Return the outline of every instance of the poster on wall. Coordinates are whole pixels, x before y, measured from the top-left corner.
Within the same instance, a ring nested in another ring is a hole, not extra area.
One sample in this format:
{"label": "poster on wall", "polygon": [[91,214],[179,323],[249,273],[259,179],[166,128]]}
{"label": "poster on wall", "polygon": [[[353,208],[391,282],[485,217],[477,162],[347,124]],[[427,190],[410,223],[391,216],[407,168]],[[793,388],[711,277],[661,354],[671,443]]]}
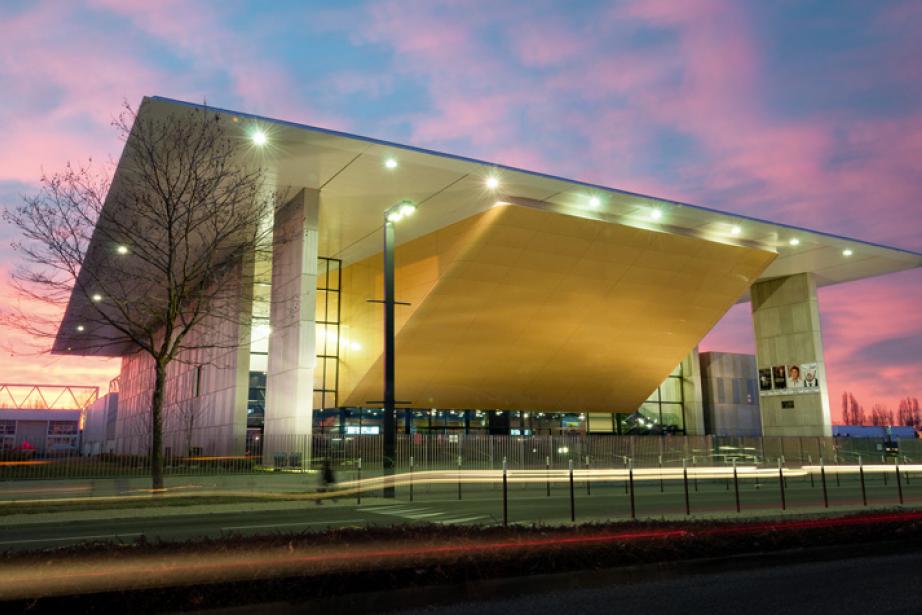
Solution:
{"label": "poster on wall", "polygon": [[806,363],[801,365],[801,368],[803,376],[803,388],[815,389],[819,387],[817,363]]}
{"label": "poster on wall", "polygon": [[767,391],[772,389],[772,374],[770,368],[763,368],[758,370],[760,391]]}
{"label": "poster on wall", "polygon": [[804,380],[801,365],[797,364],[794,364],[787,367],[787,387],[790,389],[800,389],[804,388]]}
{"label": "poster on wall", "polygon": [[786,367],[783,365],[772,367],[773,383],[773,388],[777,390],[785,389],[787,388],[786,375]]}

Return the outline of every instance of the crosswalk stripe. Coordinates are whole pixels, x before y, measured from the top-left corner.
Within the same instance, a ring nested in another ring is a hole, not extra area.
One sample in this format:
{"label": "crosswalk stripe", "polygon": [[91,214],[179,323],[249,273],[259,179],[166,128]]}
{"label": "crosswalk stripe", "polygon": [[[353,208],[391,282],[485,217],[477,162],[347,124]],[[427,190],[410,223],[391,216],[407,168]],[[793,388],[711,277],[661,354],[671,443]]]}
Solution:
{"label": "crosswalk stripe", "polygon": [[452,518],[448,519],[444,519],[435,521],[437,523],[446,525],[450,524],[463,523],[487,518],[484,516],[474,516],[472,517]]}

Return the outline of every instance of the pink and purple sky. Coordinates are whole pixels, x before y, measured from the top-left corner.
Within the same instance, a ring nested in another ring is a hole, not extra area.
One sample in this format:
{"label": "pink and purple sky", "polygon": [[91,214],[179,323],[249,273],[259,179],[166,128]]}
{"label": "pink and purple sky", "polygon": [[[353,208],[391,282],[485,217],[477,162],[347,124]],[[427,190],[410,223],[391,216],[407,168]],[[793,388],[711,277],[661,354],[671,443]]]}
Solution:
{"label": "pink and purple sky", "polygon": [[[144,95],[164,95],[397,141],[910,249],[922,252],[922,21],[921,2],[707,0],[596,2],[389,1],[371,2],[216,2],[103,0],[46,2],[6,0],[0,10],[0,205],[8,207],[33,190],[42,172],[58,170],[67,162],[116,158],[122,147],[109,123],[124,100],[136,105]],[[918,270],[820,290],[820,304],[834,418],[842,390],[852,391],[865,406],[922,393],[922,271]],[[18,332],[1,329],[0,382],[104,384],[118,372],[118,361],[17,354]],[[754,344],[748,305],[735,306],[702,343],[702,349],[751,352]],[[15,257],[8,245],[15,231],[0,226],[0,304],[13,301],[6,285]]]}

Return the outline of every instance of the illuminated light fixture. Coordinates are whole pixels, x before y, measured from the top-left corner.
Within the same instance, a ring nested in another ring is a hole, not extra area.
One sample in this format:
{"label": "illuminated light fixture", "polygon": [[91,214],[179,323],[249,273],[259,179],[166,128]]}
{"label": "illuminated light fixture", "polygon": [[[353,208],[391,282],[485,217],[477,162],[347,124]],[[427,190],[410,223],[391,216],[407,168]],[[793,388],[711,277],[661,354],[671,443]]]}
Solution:
{"label": "illuminated light fixture", "polygon": [[742,231],[741,227],[738,225],[734,225],[731,229],[731,235],[736,236],[740,235]]}
{"label": "illuminated light fixture", "polygon": [[788,243],[789,243],[790,246],[796,246],[800,244],[800,240],[797,238],[791,238]]}
{"label": "illuminated light fixture", "polygon": [[85,329],[86,328],[82,325],[77,325],[76,329],[78,333],[79,332],[83,332]]}
{"label": "illuminated light fixture", "polygon": [[119,245],[116,249],[116,252],[120,255],[124,255],[128,254],[128,250],[127,246],[123,245]]}
{"label": "illuminated light fixture", "polygon": [[97,293],[96,293],[91,296],[92,301],[97,303],[101,301],[102,301],[102,295]]}
{"label": "illuminated light fixture", "polygon": [[268,136],[262,129],[256,129],[250,134],[250,138],[254,145],[261,147],[267,144],[268,140]]}
{"label": "illuminated light fixture", "polygon": [[405,201],[398,204],[386,213],[386,219],[388,222],[395,223],[406,217],[412,216],[416,212],[416,207],[411,201]]}
{"label": "illuminated light fixture", "polygon": [[590,207],[594,208],[598,208],[601,204],[600,200],[597,196],[594,196],[590,197],[589,202]]}
{"label": "illuminated light fixture", "polygon": [[651,210],[650,214],[650,218],[653,220],[660,220],[662,216],[662,212],[659,208],[655,208]]}
{"label": "illuminated light fixture", "polygon": [[358,342],[352,341],[349,345],[350,349],[354,351],[359,351],[362,349],[362,345]]}
{"label": "illuminated light fixture", "polygon": [[385,167],[389,169],[393,169],[397,168],[398,164],[398,162],[393,158],[387,158],[384,163]]}
{"label": "illuminated light fixture", "polygon": [[491,190],[496,190],[499,186],[499,179],[494,175],[490,175],[486,180],[486,187]]}
{"label": "illuminated light fixture", "polygon": [[842,251],[842,255],[846,257],[848,257],[853,255],[853,251],[850,249],[845,249]]}

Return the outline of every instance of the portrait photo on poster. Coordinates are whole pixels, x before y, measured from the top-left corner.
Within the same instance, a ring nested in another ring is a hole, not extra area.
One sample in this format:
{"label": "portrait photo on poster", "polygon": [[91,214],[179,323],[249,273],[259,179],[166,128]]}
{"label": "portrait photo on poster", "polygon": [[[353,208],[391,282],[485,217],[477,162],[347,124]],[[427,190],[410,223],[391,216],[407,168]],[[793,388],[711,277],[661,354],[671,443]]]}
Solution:
{"label": "portrait photo on poster", "polygon": [[768,391],[772,389],[772,375],[771,368],[763,368],[758,370],[760,391]]}
{"label": "portrait photo on poster", "polygon": [[801,365],[797,364],[794,364],[787,367],[787,388],[792,389],[799,389],[804,388],[804,380]]}
{"label": "portrait photo on poster", "polygon": [[786,367],[782,365],[772,367],[773,383],[773,388],[777,390],[787,389],[786,376]]}
{"label": "portrait photo on poster", "polygon": [[807,363],[801,364],[801,372],[803,376],[803,388],[818,388],[819,386],[817,363]]}

